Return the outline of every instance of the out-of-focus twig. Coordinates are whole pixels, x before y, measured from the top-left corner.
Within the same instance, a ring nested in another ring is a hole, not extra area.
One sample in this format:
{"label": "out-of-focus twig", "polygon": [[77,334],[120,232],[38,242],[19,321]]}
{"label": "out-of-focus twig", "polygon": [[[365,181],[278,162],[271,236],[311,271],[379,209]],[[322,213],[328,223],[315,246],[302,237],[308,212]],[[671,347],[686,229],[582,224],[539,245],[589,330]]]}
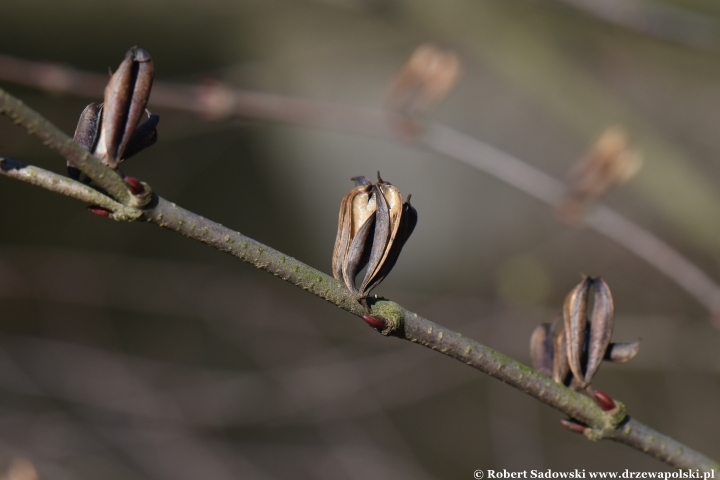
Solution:
{"label": "out-of-focus twig", "polygon": [[[667,436],[653,430],[625,415],[624,410],[605,412],[589,397],[569,389],[536,371],[505,355],[449,329],[436,324],[390,301],[373,299],[370,314],[388,319],[387,323],[396,326],[392,331],[382,331],[440,352],[475,368],[514,387],[562,412],[586,426],[585,435],[592,440],[609,439],[626,444],[679,468],[697,468],[706,471],[720,468],[719,463]],[[141,220],[169,229],[236,257],[297,286],[357,316],[365,316],[368,312],[359,302],[359,297],[335,279],[299,261],[235,231],[181,208],[155,195],[153,201],[144,207]],[[1,106],[11,106],[0,111],[33,134],[45,140],[46,145],[63,153],[68,152],[66,159],[78,167],[77,159],[73,152],[81,147],[34,111],[7,93],[0,89]],[[94,182],[104,174],[103,169],[113,171],[101,164],[98,168],[94,165],[87,173]]]}
{"label": "out-of-focus twig", "polygon": [[637,32],[692,47],[715,51],[720,51],[720,22],[708,15],[693,12],[664,2],[641,0],[559,0],[560,2],[599,18],[605,21]]}

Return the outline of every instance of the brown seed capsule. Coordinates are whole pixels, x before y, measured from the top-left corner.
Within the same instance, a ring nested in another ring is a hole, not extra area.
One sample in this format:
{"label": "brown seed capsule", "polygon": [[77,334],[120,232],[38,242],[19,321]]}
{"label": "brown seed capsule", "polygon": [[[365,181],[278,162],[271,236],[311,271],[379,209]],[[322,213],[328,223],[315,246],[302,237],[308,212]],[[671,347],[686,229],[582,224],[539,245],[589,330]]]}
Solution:
{"label": "brown seed capsule", "polygon": [[142,115],[145,111],[152,85],[154,70],[153,62],[148,52],[141,48],[133,47],[126,54],[125,58],[111,78],[106,88],[103,117],[103,126],[100,141],[105,145],[98,145],[98,151],[107,165],[116,169],[124,155],[126,149]]}
{"label": "brown seed capsule", "polygon": [[[417,221],[417,215],[413,207],[407,202],[403,203],[399,191],[389,183],[382,180],[378,174],[378,183],[374,184],[364,177],[355,177],[356,187],[346,194],[341,203],[336,240],[332,260],[333,274],[335,278],[344,282],[348,289],[363,297],[383,280],[393,267],[404,244],[414,228]],[[355,285],[355,277],[366,266],[366,273],[359,289]]]}
{"label": "brown seed capsule", "polygon": [[[85,108],[80,117],[74,136],[75,141],[111,168],[117,169],[121,162],[155,143],[157,138],[158,115],[152,114],[145,109],[152,85],[153,69],[152,61],[147,51],[134,46],[127,53],[125,58],[116,72],[112,76],[106,88],[104,103],[92,103]],[[72,178],[90,184],[90,179],[85,177],[80,170],[67,162],[68,175]],[[143,113],[147,111],[148,119],[138,127],[138,122]]]}
{"label": "brown seed capsule", "polygon": [[[603,360],[619,363],[627,362],[637,354],[639,349],[639,341],[624,343],[610,343],[614,324],[614,306],[610,289],[600,277],[585,277],[568,295],[563,306],[563,316],[555,319],[552,325],[542,324],[535,329],[531,338],[530,350],[534,368],[544,374],[551,375],[554,380],[576,390],[588,389],[593,378]],[[592,314],[588,315],[588,301],[591,290],[593,294]]]}

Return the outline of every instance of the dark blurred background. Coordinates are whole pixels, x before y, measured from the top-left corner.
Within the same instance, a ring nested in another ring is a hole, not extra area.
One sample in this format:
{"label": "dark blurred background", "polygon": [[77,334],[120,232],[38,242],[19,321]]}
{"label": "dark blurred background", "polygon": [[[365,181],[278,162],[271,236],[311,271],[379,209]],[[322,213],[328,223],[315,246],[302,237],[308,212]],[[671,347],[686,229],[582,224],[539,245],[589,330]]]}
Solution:
{"label": "dark blurred background", "polygon": [[[561,429],[557,412],[489,377],[419,346],[381,336],[354,317],[233,258],[155,226],[117,223],[88,214],[80,203],[4,177],[0,185],[0,470],[19,480],[19,470],[48,479],[435,479],[470,478],[475,469],[667,470],[668,466],[619,444],[589,441]],[[524,0],[177,0],[107,2],[28,0],[4,2],[0,10],[0,52],[30,60],[49,60],[100,73],[118,65],[129,46],[140,45],[154,56],[157,81],[195,82],[214,77],[233,87],[381,109],[389,81],[414,48],[427,41],[458,52],[465,76],[432,117],[562,178],[608,125],[623,125],[645,157],[643,169],[628,185],[608,195],[607,204],[667,241],[716,279],[720,270],[720,6],[709,0],[627,2]],[[627,365],[604,365],[593,383],[624,403],[636,418],[713,457],[720,453],[720,333],[710,326],[708,312],[667,277],[593,230],[562,225],[549,207],[494,178],[438,154],[396,142],[250,119],[209,121],[189,113],[155,108],[161,116],[158,144],[126,163],[125,172],[148,182],[162,196],[329,273],[339,203],[353,176],[381,174],[414,200],[420,222],[390,277],[374,292],[527,363],[529,338],[535,324],[552,320],[581,273],[604,276],[614,293],[617,314],[615,340],[643,339],[639,356]],[[0,82],[70,135],[87,100]],[[8,121],[0,119],[0,154],[63,173],[64,160]]]}

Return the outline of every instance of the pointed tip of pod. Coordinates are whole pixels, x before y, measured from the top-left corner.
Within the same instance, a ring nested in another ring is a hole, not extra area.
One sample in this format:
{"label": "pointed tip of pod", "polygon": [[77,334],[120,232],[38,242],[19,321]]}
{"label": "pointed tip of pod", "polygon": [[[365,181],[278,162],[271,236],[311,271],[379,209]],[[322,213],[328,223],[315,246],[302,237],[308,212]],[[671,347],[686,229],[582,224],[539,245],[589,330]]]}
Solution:
{"label": "pointed tip of pod", "polygon": [[152,61],[152,59],[149,53],[144,49],[139,47],[135,47],[134,58],[135,61],[142,62],[147,62]]}
{"label": "pointed tip of pod", "polygon": [[363,320],[369,325],[377,330],[381,331],[386,329],[388,325],[388,321],[384,317],[375,315],[376,316],[370,315],[363,315]]}
{"label": "pointed tip of pod", "polygon": [[593,396],[600,407],[604,411],[610,411],[616,409],[616,404],[610,396],[603,392],[596,390],[592,391]]}
{"label": "pointed tip of pod", "polygon": [[575,433],[583,434],[588,427],[572,420],[566,419],[561,419],[560,422],[563,427],[568,430]]}
{"label": "pointed tip of pod", "polygon": [[142,62],[146,62],[153,61],[148,51],[142,48],[137,46],[133,46],[126,52],[125,56],[130,57],[133,61]]}

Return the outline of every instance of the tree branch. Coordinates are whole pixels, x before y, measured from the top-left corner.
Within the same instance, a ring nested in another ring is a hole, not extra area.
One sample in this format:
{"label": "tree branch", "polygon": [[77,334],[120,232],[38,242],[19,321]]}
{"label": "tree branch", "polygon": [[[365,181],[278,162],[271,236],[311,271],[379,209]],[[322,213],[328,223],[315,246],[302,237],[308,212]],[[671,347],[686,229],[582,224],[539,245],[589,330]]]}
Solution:
{"label": "tree branch", "polygon": [[31,184],[90,204],[99,206],[110,211],[112,219],[130,221],[136,220],[142,215],[142,211],[119,203],[108,196],[82,183],[69,178],[25,163],[20,161],[0,156],[0,174],[26,182]]}
{"label": "tree branch", "polygon": [[[695,468],[707,471],[720,468],[719,463],[626,416],[622,407],[616,413],[604,412],[587,396],[569,389],[534,370],[492,349],[449,329],[438,325],[389,301],[375,299],[371,302],[371,314],[387,318],[394,327],[382,333],[405,339],[440,352],[465,363],[530,395],[586,425],[585,436],[592,440],[609,439],[626,444],[679,468]],[[335,279],[301,262],[226,227],[192,213],[155,195],[152,202],[144,209],[140,219],[177,232],[225,252],[298,286],[357,316],[362,316],[364,312],[356,296]],[[37,113],[0,89],[0,110],[74,163],[78,160],[77,150],[81,148]],[[68,182],[53,181],[53,174],[5,159],[8,164],[8,175],[78,199],[91,198],[94,202],[96,196]],[[84,155],[89,176],[94,180],[112,177],[103,170],[112,171],[102,164],[97,165]],[[30,180],[33,172],[40,173],[41,181]]]}
{"label": "tree branch", "polygon": [[133,197],[118,173],[108,168],[86,150],[81,147],[46,119],[19,100],[0,89],[0,113],[8,117],[17,124],[25,127],[28,132],[40,138],[45,145],[58,152],[80,170],[94,180],[97,185],[106,191],[114,198],[125,205]]}

